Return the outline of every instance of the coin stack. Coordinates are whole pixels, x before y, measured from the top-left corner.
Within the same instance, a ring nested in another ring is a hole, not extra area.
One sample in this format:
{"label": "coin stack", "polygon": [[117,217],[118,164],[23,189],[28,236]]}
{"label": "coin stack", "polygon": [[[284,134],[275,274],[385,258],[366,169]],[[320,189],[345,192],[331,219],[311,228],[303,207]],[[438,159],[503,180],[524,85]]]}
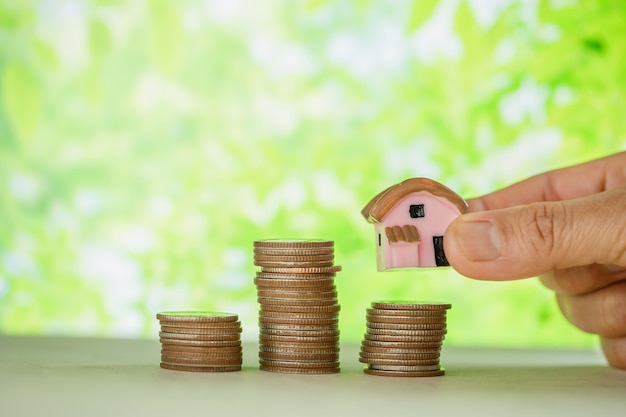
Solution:
{"label": "coin stack", "polygon": [[256,274],[255,283],[260,306],[259,317],[259,354],[260,370],[284,373],[313,374],[330,374],[339,372],[339,342],[338,315],[340,308],[334,283],[334,277],[341,267],[334,265],[334,242],[327,240],[299,240],[270,239],[254,241],[254,264],[262,268]]}
{"label": "coin stack", "polygon": [[217,312],[163,312],[156,314],[162,328],[159,334],[162,347],[160,368],[173,370],[202,372],[224,372],[241,370],[242,360],[241,333],[242,329],[237,314]]}
{"label": "coin stack", "polygon": [[427,377],[444,375],[445,371],[440,366],[440,351],[446,332],[446,314],[451,305],[440,303],[420,303],[408,301],[375,301],[367,311],[367,331],[362,342],[359,360],[368,365],[363,369],[366,374],[382,376],[405,377]]}

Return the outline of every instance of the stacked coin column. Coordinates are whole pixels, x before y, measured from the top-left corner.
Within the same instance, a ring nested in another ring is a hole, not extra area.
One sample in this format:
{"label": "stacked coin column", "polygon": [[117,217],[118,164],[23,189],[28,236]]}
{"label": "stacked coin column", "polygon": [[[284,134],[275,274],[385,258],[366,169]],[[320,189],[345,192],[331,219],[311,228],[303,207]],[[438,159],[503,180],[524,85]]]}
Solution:
{"label": "stacked coin column", "polygon": [[368,365],[363,369],[366,374],[382,376],[409,377],[424,377],[444,375],[445,371],[440,365],[440,352],[446,332],[446,311],[451,308],[451,304],[427,303],[419,303],[407,301],[379,301],[372,303],[372,308],[367,309],[367,331],[362,342],[359,360]]}
{"label": "stacked coin column", "polygon": [[242,366],[241,325],[236,314],[216,312],[184,312],[163,312],[156,314],[162,328],[159,334],[162,346],[160,367],[166,369],[183,371],[206,372],[217,372],[240,371]]}
{"label": "stacked coin column", "polygon": [[254,244],[254,263],[262,269],[256,273],[255,283],[260,306],[259,317],[259,361],[261,370],[274,372],[308,374],[328,374],[340,372],[338,316],[340,308],[334,283],[335,274],[342,268],[334,264],[334,242],[326,240],[256,240]]}

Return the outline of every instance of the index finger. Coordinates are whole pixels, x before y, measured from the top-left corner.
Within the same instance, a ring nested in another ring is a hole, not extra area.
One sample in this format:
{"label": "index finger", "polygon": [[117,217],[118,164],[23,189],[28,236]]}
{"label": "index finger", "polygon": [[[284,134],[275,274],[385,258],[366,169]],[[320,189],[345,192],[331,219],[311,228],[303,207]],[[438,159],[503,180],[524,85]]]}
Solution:
{"label": "index finger", "polygon": [[582,197],[600,192],[626,184],[626,152],[621,152],[613,155],[570,167],[555,170],[534,176],[505,188],[480,197],[468,200],[469,207],[468,212],[472,212],[497,209],[543,201],[559,201]]}

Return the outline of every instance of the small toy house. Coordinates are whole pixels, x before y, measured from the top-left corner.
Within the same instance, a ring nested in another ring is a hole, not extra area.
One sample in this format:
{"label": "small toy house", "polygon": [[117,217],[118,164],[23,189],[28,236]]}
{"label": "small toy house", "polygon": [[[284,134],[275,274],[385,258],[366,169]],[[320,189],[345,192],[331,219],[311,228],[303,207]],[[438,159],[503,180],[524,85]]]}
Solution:
{"label": "small toy house", "polygon": [[361,212],[367,221],[374,224],[376,236],[378,271],[397,268],[448,266],[443,246],[444,232],[453,219],[467,210],[467,203],[456,193],[444,185],[433,180],[425,178],[411,178],[382,191],[367,204]]}

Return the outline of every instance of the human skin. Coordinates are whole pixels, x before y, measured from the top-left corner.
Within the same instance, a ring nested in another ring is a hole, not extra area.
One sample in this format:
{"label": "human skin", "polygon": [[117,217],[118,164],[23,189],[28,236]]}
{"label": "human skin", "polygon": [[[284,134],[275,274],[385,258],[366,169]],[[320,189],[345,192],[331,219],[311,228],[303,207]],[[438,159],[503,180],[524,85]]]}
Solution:
{"label": "human skin", "polygon": [[468,201],[470,209],[451,223],[445,233],[444,248],[449,264],[464,276],[481,280],[507,281],[538,276],[544,285],[555,292],[560,310],[570,322],[583,331],[599,335],[602,348],[609,364],[617,368],[626,369],[626,151],[603,158],[538,175],[500,190]]}

